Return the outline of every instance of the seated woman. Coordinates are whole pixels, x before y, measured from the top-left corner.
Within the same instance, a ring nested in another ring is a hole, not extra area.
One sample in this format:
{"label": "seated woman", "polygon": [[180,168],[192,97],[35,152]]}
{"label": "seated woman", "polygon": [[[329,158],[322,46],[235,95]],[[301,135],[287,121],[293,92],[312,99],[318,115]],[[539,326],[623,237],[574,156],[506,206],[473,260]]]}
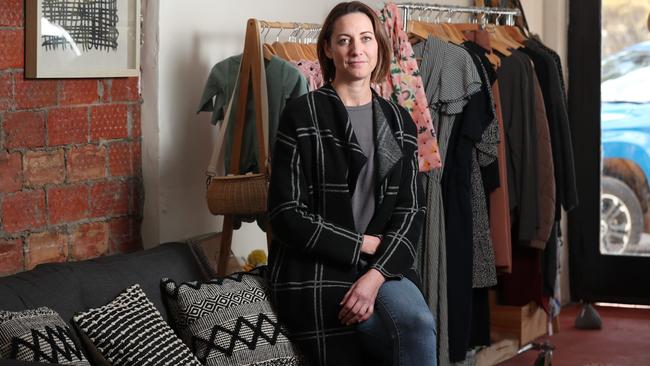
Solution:
{"label": "seated woman", "polygon": [[338,3],[325,19],[317,44],[318,55],[327,85],[288,104],[282,115],[272,160],[272,175],[269,191],[269,213],[273,236],[269,257],[269,279],[272,297],[279,314],[311,365],[343,365],[384,364],[417,366],[436,365],[435,321],[415,283],[414,258],[425,210],[418,175],[417,145],[415,125],[405,109],[379,96],[371,89],[371,83],[383,80],[389,73],[391,49],[381,24],[373,10],[362,2]]}

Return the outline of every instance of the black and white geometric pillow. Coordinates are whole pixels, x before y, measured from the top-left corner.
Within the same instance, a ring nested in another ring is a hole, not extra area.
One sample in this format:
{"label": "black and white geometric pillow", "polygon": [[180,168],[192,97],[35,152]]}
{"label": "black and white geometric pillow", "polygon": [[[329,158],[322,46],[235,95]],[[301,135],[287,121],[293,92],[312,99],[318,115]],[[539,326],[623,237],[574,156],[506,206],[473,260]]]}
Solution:
{"label": "black and white geometric pillow", "polygon": [[192,354],[188,348],[165,322],[160,314],[137,283],[128,288],[107,305],[74,315],[73,319],[76,325],[109,363],[113,365],[164,366],[186,365],[197,366],[201,365]]}
{"label": "black and white geometric pillow", "polygon": [[292,366],[304,364],[296,348],[289,340],[286,329],[279,323],[270,303],[263,274],[265,267],[259,267],[249,272],[240,272],[205,282],[190,282],[177,284],[172,279],[163,279],[161,283],[162,293],[177,331],[199,360],[206,365]]}
{"label": "black and white geometric pillow", "polygon": [[0,311],[0,359],[13,359],[23,361],[31,361],[70,365],[90,366],[81,349],[76,345],[71,336],[71,330],[59,315],[54,311],[46,307],[41,307],[36,309],[17,312],[5,311]]}

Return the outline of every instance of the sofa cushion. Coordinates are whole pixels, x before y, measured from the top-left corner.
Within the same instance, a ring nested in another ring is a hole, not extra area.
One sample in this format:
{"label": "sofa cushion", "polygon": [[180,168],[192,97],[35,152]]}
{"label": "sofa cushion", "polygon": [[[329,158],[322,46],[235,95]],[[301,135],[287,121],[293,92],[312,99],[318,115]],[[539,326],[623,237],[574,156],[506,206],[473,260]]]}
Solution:
{"label": "sofa cushion", "polygon": [[302,364],[296,348],[288,339],[286,329],[279,323],[269,300],[263,274],[265,267],[259,267],[250,272],[240,272],[204,282],[187,282],[178,284],[172,279],[164,279],[161,283],[163,294],[176,330],[201,362],[206,365],[298,365]]}
{"label": "sofa cushion", "polygon": [[188,348],[176,335],[163,319],[161,315],[137,284],[128,288],[108,304],[82,313],[76,314],[73,318],[74,322],[87,338],[111,365],[169,366],[182,365],[199,366],[201,365]]}
{"label": "sofa cushion", "polygon": [[90,366],[80,347],[72,339],[71,330],[56,312],[46,307],[35,309],[25,310],[20,312],[0,311],[0,359],[11,359],[23,361],[34,361],[68,365]]}
{"label": "sofa cushion", "polygon": [[199,280],[204,278],[191,250],[186,243],[167,243],[147,250],[126,254],[119,254],[78,262],[43,264],[32,270],[0,278],[0,309],[16,311],[46,306],[56,311],[69,324],[74,313],[103,305],[115,298],[124,288],[138,283],[166,320],[167,315],[164,309],[160,292],[160,279],[164,277],[174,277],[184,281]]}

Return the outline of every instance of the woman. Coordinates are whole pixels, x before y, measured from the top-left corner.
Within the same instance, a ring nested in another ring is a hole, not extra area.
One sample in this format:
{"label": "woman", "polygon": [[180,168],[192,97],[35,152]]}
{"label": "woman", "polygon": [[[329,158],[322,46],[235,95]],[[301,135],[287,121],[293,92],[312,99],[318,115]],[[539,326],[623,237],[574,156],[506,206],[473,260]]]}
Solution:
{"label": "woman", "polygon": [[414,257],[425,209],[422,204],[423,195],[417,177],[418,168],[415,126],[406,110],[378,96],[371,88],[371,83],[383,80],[388,75],[391,50],[382,26],[373,10],[362,3],[356,1],[336,5],[326,18],[317,43],[319,59],[327,85],[288,104],[282,115],[273,156],[272,175],[269,191],[269,213],[273,234],[268,273],[272,296],[280,317],[298,343],[311,365],[357,365],[382,363],[397,365],[436,365],[435,321],[415,283]]}

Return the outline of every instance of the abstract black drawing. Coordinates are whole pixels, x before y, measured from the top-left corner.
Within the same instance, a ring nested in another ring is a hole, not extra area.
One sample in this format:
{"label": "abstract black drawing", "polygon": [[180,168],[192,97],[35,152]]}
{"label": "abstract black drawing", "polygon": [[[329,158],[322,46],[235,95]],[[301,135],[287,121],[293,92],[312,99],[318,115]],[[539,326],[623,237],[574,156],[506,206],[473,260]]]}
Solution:
{"label": "abstract black drawing", "polygon": [[72,48],[71,39],[77,47],[86,51],[95,49],[102,51],[117,51],[119,32],[117,28],[118,20],[117,0],[43,0],[42,7],[42,16],[56,26],[60,27],[67,32],[68,37],[61,35],[42,35],[42,46],[47,50],[54,50]]}

